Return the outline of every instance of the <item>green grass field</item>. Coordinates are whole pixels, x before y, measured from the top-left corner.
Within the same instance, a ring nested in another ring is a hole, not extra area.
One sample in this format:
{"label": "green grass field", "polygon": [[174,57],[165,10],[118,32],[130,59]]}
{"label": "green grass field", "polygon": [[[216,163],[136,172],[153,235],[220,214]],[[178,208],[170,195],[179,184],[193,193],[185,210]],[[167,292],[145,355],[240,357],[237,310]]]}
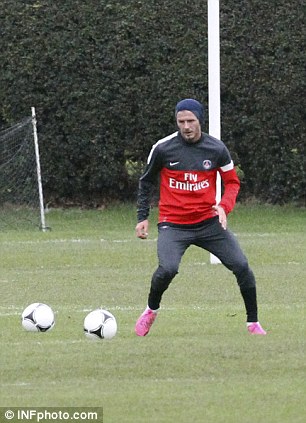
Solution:
{"label": "green grass field", "polygon": [[[0,407],[103,407],[103,423],[305,423],[306,417],[305,299],[306,295],[306,210],[290,207],[238,206],[228,220],[230,227],[237,235],[257,278],[260,321],[269,334],[265,337],[248,335],[245,326],[245,311],[235,279],[222,265],[210,265],[208,253],[194,247],[190,248],[183,258],[179,274],[163,297],[162,309],[148,337],[138,338],[134,333],[134,324],[146,304],[151,275],[156,266],[156,210],[152,212],[150,238],[143,242],[134,235],[135,207],[129,205],[99,211],[53,210],[47,214],[47,223],[53,228],[50,232],[8,230],[0,233],[1,263],[0,283],[1,289],[0,319],[1,329]],[[88,312],[101,306],[108,309],[117,317],[118,334],[110,341],[92,342],[83,335],[83,320]],[[56,313],[56,326],[48,333],[28,333],[21,327],[20,314],[28,304],[39,301],[49,304]],[[6,421],[1,414],[0,421]]]}

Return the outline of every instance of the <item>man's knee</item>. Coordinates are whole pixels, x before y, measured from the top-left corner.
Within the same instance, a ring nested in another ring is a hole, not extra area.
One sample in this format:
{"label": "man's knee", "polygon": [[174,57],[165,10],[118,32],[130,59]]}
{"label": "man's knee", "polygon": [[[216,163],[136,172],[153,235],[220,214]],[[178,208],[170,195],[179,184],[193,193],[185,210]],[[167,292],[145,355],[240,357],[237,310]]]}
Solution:
{"label": "man's knee", "polygon": [[170,267],[166,268],[160,265],[154,273],[152,279],[152,288],[158,291],[163,291],[167,289],[170,283],[175,276],[178,272],[178,268],[176,267]]}
{"label": "man's knee", "polygon": [[236,264],[233,268],[233,272],[237,278],[237,282],[239,286],[242,290],[247,289],[254,287],[255,287],[256,283],[255,278],[253,272],[249,266],[248,262],[246,259]]}

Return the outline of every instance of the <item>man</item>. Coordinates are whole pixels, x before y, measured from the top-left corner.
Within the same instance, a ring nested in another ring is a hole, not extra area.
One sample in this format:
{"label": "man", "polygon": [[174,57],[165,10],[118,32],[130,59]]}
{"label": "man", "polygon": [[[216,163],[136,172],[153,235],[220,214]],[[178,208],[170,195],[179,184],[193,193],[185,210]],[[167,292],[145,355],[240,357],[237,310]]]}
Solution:
{"label": "man", "polygon": [[[160,140],[151,149],[144,172],[139,182],[136,235],[142,239],[147,239],[149,224],[148,220],[152,190],[160,176],[160,189],[157,249],[159,264],[152,277],[148,300],[148,305],[136,323],[135,331],[138,336],[146,336],[156,318],[163,294],[177,273],[182,256],[190,245],[195,245],[208,251],[220,259],[223,264],[235,274],[245,306],[247,317],[247,329],[251,334],[266,335],[258,320],[255,277],[235,237],[227,228],[227,214],[231,212],[235,204],[240,185],[230,154],[223,142],[203,133],[204,113],[203,105],[194,99],[185,99],[176,104],[175,113],[178,132]],[[216,205],[216,172],[220,172],[224,187],[224,191],[220,203]]]}

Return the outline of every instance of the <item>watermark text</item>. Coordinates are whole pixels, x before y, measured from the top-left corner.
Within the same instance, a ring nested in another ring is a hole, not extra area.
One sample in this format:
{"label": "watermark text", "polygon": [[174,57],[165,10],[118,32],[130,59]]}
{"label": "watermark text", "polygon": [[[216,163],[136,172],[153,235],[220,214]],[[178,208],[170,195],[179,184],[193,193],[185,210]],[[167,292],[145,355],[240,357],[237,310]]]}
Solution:
{"label": "watermark text", "polygon": [[94,408],[86,407],[64,407],[61,408],[57,407],[17,407],[0,407],[0,423],[6,423],[10,422],[13,423],[23,421],[31,421],[35,423],[44,422],[61,422],[70,421],[94,423],[103,423],[103,407],[92,407]]}

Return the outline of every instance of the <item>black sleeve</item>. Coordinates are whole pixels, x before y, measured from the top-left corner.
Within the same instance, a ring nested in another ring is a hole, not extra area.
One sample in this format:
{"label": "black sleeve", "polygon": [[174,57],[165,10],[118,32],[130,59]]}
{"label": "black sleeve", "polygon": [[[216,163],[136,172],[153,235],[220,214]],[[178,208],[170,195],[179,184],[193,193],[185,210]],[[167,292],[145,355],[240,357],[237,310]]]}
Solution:
{"label": "black sleeve", "polygon": [[223,147],[222,152],[219,159],[219,166],[220,168],[225,166],[231,163],[232,160],[231,155],[228,149],[224,144]]}
{"label": "black sleeve", "polygon": [[147,219],[149,215],[151,202],[153,193],[157,183],[158,177],[161,167],[159,163],[158,150],[154,145],[149,156],[148,162],[142,175],[139,180],[138,194],[137,203],[137,218],[138,222],[140,222]]}
{"label": "black sleeve", "polygon": [[141,222],[147,219],[149,215],[150,209],[150,204],[154,187],[155,185],[145,181],[143,181],[139,180],[139,185],[137,203],[137,222]]}

